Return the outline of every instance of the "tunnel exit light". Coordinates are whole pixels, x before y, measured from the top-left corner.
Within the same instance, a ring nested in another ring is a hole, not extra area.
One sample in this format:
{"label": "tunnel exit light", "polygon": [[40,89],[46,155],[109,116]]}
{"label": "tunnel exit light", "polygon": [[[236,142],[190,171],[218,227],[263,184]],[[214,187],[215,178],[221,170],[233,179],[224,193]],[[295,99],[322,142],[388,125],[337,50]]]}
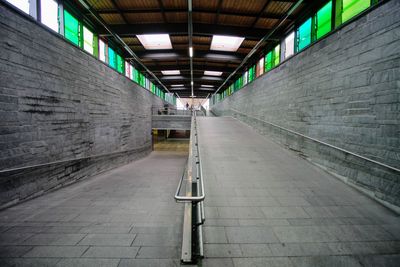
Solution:
{"label": "tunnel exit light", "polygon": [[164,49],[172,49],[172,46],[169,34],[146,34],[144,35],[137,35],[137,37],[145,49],[149,50]]}
{"label": "tunnel exit light", "polygon": [[225,51],[233,52],[237,51],[240,46],[245,38],[241,37],[226,36],[220,35],[214,35],[212,39],[211,46],[210,50]]}

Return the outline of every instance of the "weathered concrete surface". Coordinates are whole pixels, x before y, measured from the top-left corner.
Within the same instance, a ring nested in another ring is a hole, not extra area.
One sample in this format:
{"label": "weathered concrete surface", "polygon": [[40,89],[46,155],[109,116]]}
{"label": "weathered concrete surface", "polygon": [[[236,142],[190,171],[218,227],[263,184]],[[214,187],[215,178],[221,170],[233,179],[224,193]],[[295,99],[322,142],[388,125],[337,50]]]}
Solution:
{"label": "weathered concrete surface", "polygon": [[191,116],[169,115],[153,115],[152,118],[152,128],[155,129],[162,129],[166,130],[170,129],[179,130],[190,130],[191,128]]}
{"label": "weathered concrete surface", "polygon": [[178,266],[179,262],[182,231],[183,205],[175,203],[173,196],[187,159],[187,152],[153,152],[147,157],[92,178],[18,205],[0,212],[0,266]]}
{"label": "weathered concrete surface", "polygon": [[[0,170],[79,158],[84,159],[37,168],[0,174],[0,206],[11,204],[36,195],[128,162],[148,154],[151,149],[151,107],[165,104],[160,99],[83,51],[75,47],[56,34],[9,10],[0,4]],[[110,157],[103,155],[113,153]]]}
{"label": "weathered concrete surface", "polygon": [[287,134],[259,120],[267,121],[352,152],[397,168],[400,167],[400,2],[393,0],[383,4],[365,16],[351,23],[285,62],[275,69],[267,73],[220,103],[212,107],[213,111],[219,114],[233,115],[278,142],[300,153],[315,162],[344,177],[370,194],[392,205],[400,206],[400,178],[398,173],[353,158],[329,148],[310,143],[298,136]]}
{"label": "weathered concrete surface", "polygon": [[293,267],[308,266],[400,266],[400,217],[366,196],[355,190],[318,168],[236,120],[228,117],[198,117],[199,140],[206,191],[205,207],[206,219],[204,228],[205,256],[202,266],[244,267],[249,266],[288,266]]}

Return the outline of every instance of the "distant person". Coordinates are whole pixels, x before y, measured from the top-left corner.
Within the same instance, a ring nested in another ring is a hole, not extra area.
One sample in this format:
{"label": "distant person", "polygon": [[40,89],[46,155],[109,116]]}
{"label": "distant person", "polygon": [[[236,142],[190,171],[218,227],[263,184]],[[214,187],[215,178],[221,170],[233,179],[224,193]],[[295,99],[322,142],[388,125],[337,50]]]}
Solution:
{"label": "distant person", "polygon": [[186,110],[190,109],[189,108],[189,104],[187,103],[186,103]]}

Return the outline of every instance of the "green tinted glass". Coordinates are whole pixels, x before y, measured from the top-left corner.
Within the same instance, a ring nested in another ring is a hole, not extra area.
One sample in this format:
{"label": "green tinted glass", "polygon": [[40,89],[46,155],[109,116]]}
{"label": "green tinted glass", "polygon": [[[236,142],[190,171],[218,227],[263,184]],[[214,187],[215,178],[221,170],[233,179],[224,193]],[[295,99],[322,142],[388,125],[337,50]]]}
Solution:
{"label": "green tinted glass", "polygon": [[320,38],[329,32],[331,31],[332,10],[332,1],[329,1],[326,5],[319,10],[316,15],[316,23],[317,25],[316,30],[316,34],[318,40]]}
{"label": "green tinted glass", "polygon": [[117,62],[117,71],[121,73],[124,73],[124,61],[121,56],[117,54],[116,56]]}
{"label": "green tinted glass", "polygon": [[133,78],[132,76],[133,81],[139,84],[139,71],[136,69],[134,69],[133,72]]}
{"label": "green tinted glass", "polygon": [[344,22],[350,19],[356,15],[360,13],[366,9],[370,6],[370,0],[342,0],[342,22]]}
{"label": "green tinted glass", "polygon": [[79,21],[68,12],[65,9],[64,11],[64,26],[65,38],[67,39],[76,45],[80,46],[79,37]]}
{"label": "green tinted glass", "polygon": [[297,33],[298,42],[297,45],[297,51],[301,51],[303,49],[311,43],[311,29],[312,19],[310,18],[306,21],[298,28]]}
{"label": "green tinted glass", "polygon": [[265,57],[265,72],[271,70],[273,66],[272,64],[273,58],[273,53],[271,50]]}
{"label": "green tinted glass", "polygon": [[280,61],[280,45],[277,45],[274,49],[273,54],[274,52],[274,61],[273,65],[274,67],[278,65],[279,65]]}
{"label": "green tinted glass", "polygon": [[115,51],[111,48],[109,46],[108,51],[108,57],[109,61],[108,62],[110,67],[114,68],[115,70],[117,67],[117,61]]}

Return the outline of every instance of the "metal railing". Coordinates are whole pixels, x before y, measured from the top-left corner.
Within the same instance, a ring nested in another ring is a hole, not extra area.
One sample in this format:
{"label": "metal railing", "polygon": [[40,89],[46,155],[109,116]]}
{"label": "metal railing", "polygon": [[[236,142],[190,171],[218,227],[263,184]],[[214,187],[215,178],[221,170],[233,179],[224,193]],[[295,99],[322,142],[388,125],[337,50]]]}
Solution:
{"label": "metal railing", "polygon": [[400,169],[386,164],[366,157],[350,151],[344,149],[325,142],[319,140],[308,136],[290,129],[280,126],[271,122],[266,121],[256,117],[252,116],[231,108],[230,110],[234,112],[235,113],[257,120],[261,122],[272,126],[276,128],[301,137],[311,141],[333,149],[337,150],[341,152],[355,157],[380,166],[388,169],[392,171],[400,173]]}
{"label": "metal railing", "polygon": [[168,115],[187,116],[191,116],[191,110],[185,110],[174,108],[169,107],[165,106],[153,106],[152,109],[152,115]]}
{"label": "metal railing", "polygon": [[[182,248],[181,261],[184,263],[194,262],[198,257],[204,257],[202,225],[203,225],[205,221],[204,203],[205,195],[199,144],[198,139],[196,115],[196,111],[192,113],[192,119],[188,161],[182,177],[179,181],[175,195],[175,200],[178,202],[185,202],[185,207],[183,229]],[[183,185],[185,185],[185,191],[184,195],[181,195]]]}

